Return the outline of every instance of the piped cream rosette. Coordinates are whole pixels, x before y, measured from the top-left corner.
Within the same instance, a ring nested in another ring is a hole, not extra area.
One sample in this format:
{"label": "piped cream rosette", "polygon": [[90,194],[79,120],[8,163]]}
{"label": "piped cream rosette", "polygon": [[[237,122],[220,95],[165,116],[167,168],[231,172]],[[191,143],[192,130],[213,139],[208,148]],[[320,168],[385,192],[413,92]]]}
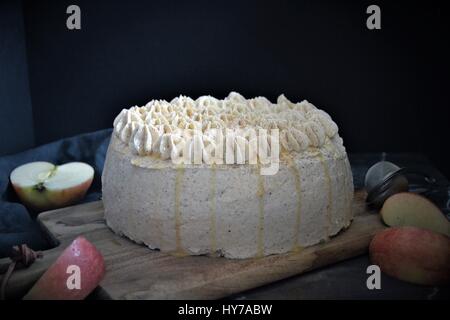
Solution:
{"label": "piped cream rosette", "polygon": [[[299,103],[290,102],[284,95],[280,95],[275,104],[263,97],[247,99],[235,92],[231,92],[225,99],[220,100],[210,96],[202,96],[195,100],[185,96],[178,97],[169,102],[162,100],[153,100],[141,107],[135,106],[129,109],[123,109],[114,121],[114,132],[122,142],[130,146],[133,152],[139,155],[154,155],[164,160],[171,159],[175,162],[203,163],[229,163],[230,149],[236,163],[256,163],[258,159],[262,160],[263,153],[270,155],[270,147],[275,137],[272,133],[276,131],[282,149],[288,152],[301,152],[310,148],[319,148],[325,144],[327,138],[331,139],[337,134],[338,128],[329,115],[305,100]],[[263,144],[261,138],[266,139]]]}

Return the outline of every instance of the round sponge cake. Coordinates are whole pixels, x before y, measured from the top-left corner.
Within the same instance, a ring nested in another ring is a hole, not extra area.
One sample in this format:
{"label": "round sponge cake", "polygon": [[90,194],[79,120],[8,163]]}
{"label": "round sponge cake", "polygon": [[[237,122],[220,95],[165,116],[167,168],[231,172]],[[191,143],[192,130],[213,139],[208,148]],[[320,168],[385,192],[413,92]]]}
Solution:
{"label": "round sponge cake", "polygon": [[[231,93],[227,98],[220,100],[207,96],[194,100],[182,96],[168,102],[155,99],[142,107],[135,107],[122,111],[114,122],[114,130],[108,150],[102,178],[105,215],[108,226],[114,231],[148,247],[179,255],[199,255],[203,254],[233,258],[248,258],[288,252],[325,241],[350,224],[352,219],[353,180],[347,156],[335,124],[327,114],[306,101],[292,103],[281,95],[275,104],[264,98],[246,99],[236,93]],[[268,147],[275,151],[278,142],[277,170],[269,174],[262,174],[261,154],[251,155],[252,136],[245,133],[250,129],[278,130],[278,140],[269,140]],[[234,135],[225,135],[223,152],[206,153],[208,146],[216,146],[218,133],[233,129]],[[230,149],[236,161],[230,164],[226,158]],[[175,161],[182,157],[193,161]],[[202,155],[194,162],[195,154]]]}

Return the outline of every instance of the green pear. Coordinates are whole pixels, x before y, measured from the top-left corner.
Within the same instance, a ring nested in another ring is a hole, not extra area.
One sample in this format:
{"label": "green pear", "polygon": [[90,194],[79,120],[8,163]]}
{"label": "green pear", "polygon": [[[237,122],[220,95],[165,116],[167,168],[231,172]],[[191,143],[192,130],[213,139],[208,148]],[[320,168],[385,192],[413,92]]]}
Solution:
{"label": "green pear", "polygon": [[398,193],[388,198],[385,202],[381,210],[381,215],[384,222],[390,226],[411,226],[426,229],[449,236],[450,236],[450,222],[436,205],[426,198],[418,194],[407,192],[402,193]]}

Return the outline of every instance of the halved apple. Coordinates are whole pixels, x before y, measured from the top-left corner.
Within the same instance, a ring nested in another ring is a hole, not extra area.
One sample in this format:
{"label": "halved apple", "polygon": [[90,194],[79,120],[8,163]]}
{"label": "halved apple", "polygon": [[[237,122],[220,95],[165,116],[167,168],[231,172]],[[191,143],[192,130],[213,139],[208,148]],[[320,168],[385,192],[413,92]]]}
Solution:
{"label": "halved apple", "polygon": [[82,199],[91,185],[94,175],[94,170],[90,165],[80,162],[73,162],[58,166],[48,162],[43,162],[39,161],[22,165],[13,170],[10,176],[11,183],[20,200],[28,207],[37,211],[51,210],[73,204]]}
{"label": "halved apple", "polygon": [[450,236],[450,223],[438,207],[425,197],[414,193],[405,192],[393,195],[386,200],[380,212],[383,220],[388,226],[411,226],[426,229],[449,236]]}

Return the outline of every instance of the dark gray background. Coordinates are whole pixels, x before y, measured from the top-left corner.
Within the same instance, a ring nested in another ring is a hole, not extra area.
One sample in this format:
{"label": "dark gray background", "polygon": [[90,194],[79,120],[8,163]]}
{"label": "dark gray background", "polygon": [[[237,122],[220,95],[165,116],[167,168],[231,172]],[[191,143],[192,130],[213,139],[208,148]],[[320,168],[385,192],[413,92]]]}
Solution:
{"label": "dark gray background", "polygon": [[[398,159],[389,153],[405,151],[420,152],[430,157],[440,170],[450,177],[450,163],[447,159],[449,110],[448,95],[448,12],[440,2],[413,3],[402,1],[290,1],[192,1],[186,2],[156,1],[34,1],[2,0],[0,4],[0,154],[9,154],[60,138],[111,126],[113,118],[122,108],[144,103],[153,98],[171,98],[181,93],[194,96],[209,94],[223,97],[231,90],[238,90],[246,96],[265,95],[272,99],[283,92],[293,100],[307,99],[329,112],[339,124],[348,152],[387,151],[388,159],[403,165],[417,165],[411,153]],[[236,295],[234,299],[381,298],[448,299],[449,288],[420,287],[401,282],[383,275],[383,289],[379,292],[368,291],[365,286],[367,255],[336,265]],[[379,159],[378,153],[368,158],[351,156],[356,187],[361,187],[362,179],[369,165]],[[382,12],[382,30],[370,31],[365,27],[367,5],[374,3],[380,5]],[[66,7],[77,3],[82,9],[82,31],[66,30]],[[10,168],[0,173],[8,175],[15,159],[45,154],[51,158],[60,154],[48,146],[19,156],[3,157],[2,165]],[[81,156],[79,150],[89,150],[86,145],[74,138],[75,147],[61,153],[67,157]],[[68,147],[67,140],[55,145]]]}
{"label": "dark gray background", "polygon": [[[33,144],[40,144],[64,137],[111,126],[113,118],[122,108],[144,103],[153,98],[171,98],[181,93],[194,96],[209,94],[223,97],[231,90],[236,90],[248,97],[264,95],[274,100],[279,93],[284,93],[293,100],[307,99],[330,113],[338,124],[348,150],[352,152],[371,151],[420,152],[425,154],[449,177],[450,171],[445,153],[448,136],[449,105],[448,100],[448,20],[442,3],[429,1],[416,4],[403,1],[163,1],[9,1],[0,3],[0,154],[19,151]],[[373,3],[379,4],[382,12],[382,30],[371,31],[366,28],[366,7]],[[66,7],[71,4],[80,5],[82,15],[82,31],[69,31],[66,27]]]}
{"label": "dark gray background", "polygon": [[34,136],[31,99],[29,89],[29,83],[23,18],[22,7],[20,1],[6,1],[0,3],[0,155],[18,151],[28,148],[34,145]]}

